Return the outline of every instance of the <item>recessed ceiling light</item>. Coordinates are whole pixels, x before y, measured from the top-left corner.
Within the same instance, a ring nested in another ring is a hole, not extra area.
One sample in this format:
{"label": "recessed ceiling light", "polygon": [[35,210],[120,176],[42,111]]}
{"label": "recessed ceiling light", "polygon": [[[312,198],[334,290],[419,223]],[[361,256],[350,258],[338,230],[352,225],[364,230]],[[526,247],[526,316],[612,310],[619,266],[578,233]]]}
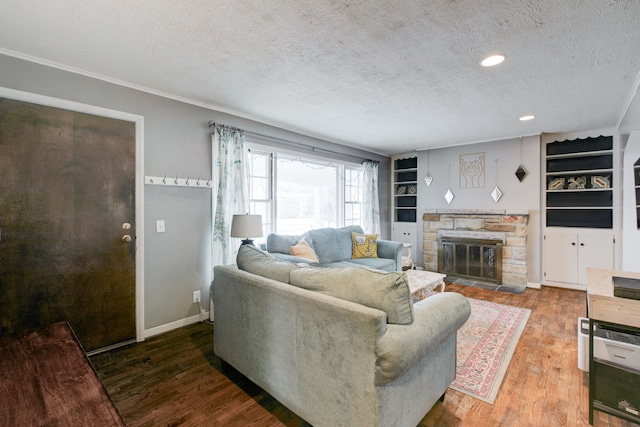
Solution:
{"label": "recessed ceiling light", "polygon": [[531,120],[535,118],[535,115],[526,115],[519,118],[520,121],[527,121]]}
{"label": "recessed ceiling light", "polygon": [[487,57],[481,61],[481,65],[487,67],[489,67],[497,65],[501,63],[506,59],[506,55],[502,54],[496,54],[488,57]]}

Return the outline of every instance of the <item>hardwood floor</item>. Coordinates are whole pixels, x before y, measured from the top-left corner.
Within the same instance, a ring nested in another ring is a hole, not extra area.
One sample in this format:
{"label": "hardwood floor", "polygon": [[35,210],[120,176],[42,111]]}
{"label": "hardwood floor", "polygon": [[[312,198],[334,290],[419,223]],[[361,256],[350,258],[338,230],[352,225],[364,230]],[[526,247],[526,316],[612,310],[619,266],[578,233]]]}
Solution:
{"label": "hardwood floor", "polygon": [[[213,354],[213,326],[207,323],[188,326],[139,343],[94,356],[91,359],[101,379],[129,426],[308,426],[305,422]],[[448,284],[447,291],[458,292],[468,297],[528,308],[533,311],[516,349],[497,397],[493,405],[449,389],[443,403],[438,402],[421,422],[419,426],[588,426],[588,375],[577,368],[577,318],[586,314],[585,292],[546,287],[540,290],[528,289],[521,295]],[[594,427],[635,425],[595,411]]]}

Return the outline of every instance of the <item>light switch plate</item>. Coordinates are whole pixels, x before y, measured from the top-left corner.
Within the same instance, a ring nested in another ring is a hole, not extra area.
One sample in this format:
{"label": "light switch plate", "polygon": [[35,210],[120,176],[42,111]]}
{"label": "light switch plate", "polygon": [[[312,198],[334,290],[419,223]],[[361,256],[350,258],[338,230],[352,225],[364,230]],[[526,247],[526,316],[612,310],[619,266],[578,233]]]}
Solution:
{"label": "light switch plate", "polygon": [[164,233],[165,231],[165,224],[164,220],[156,220],[156,232],[159,233]]}

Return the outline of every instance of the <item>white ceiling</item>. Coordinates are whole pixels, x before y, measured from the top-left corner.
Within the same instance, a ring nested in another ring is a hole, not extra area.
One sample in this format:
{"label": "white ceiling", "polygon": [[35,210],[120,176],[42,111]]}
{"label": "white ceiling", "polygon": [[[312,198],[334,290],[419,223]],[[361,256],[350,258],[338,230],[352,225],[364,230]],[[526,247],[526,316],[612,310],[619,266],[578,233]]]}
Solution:
{"label": "white ceiling", "polygon": [[[223,111],[324,139],[385,154],[551,132],[593,129],[617,125],[632,95],[640,69],[640,0],[429,0],[313,0],[309,1],[261,0],[109,0],[21,1],[0,0],[0,48],[34,57],[187,100]],[[508,61],[489,70],[478,65],[484,55],[505,52]],[[519,116],[535,113],[534,121],[520,123]]]}

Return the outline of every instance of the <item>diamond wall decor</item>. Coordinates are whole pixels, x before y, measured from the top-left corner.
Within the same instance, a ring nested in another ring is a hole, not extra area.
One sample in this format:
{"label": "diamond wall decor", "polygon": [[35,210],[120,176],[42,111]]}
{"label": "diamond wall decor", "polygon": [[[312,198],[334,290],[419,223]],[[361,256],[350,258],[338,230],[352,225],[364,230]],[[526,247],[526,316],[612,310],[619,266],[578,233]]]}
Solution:
{"label": "diamond wall decor", "polygon": [[521,136],[520,141],[520,164],[515,173],[516,176],[521,183],[525,178],[527,176],[528,172],[524,166],[522,160],[523,139]]}
{"label": "diamond wall decor", "polygon": [[425,182],[428,188],[431,184],[433,182],[433,178],[429,171],[430,169],[430,161],[429,150],[427,150],[427,174],[424,179]]}
{"label": "diamond wall decor", "polygon": [[425,182],[428,187],[430,186],[433,181],[433,178],[429,172],[428,172],[424,179]]}
{"label": "diamond wall decor", "polygon": [[502,197],[502,193],[500,189],[499,189],[497,185],[493,190],[491,194],[491,196],[493,199],[496,204],[501,197]]}
{"label": "diamond wall decor", "polygon": [[525,169],[523,165],[520,165],[516,171],[515,174],[519,181],[521,182],[524,180],[528,173],[526,169]]}
{"label": "diamond wall decor", "polygon": [[444,197],[445,197],[446,200],[448,204],[452,204],[451,203],[455,197],[456,196],[452,193],[451,189],[448,189]]}

